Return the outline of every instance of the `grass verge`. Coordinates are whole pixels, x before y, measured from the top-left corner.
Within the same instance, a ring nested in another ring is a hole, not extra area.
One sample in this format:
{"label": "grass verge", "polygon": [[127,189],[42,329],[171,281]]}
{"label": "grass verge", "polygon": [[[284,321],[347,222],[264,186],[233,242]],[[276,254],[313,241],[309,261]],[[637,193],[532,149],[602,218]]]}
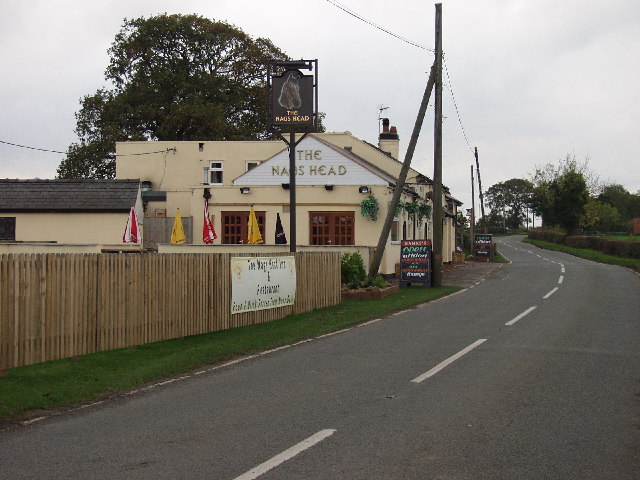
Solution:
{"label": "grass verge", "polygon": [[579,249],[553,243],[525,238],[523,242],[531,244],[544,249],[558,251],[566,253],[583,258],[597,262],[628,267],[640,272],[640,260],[636,259],[618,257],[610,255],[607,255],[598,251],[589,249]]}
{"label": "grass verge", "polygon": [[356,300],[344,301],[338,305],[303,314],[293,315],[268,323],[144,345],[137,348],[128,348],[85,355],[74,359],[65,359],[10,369],[6,377],[0,378],[0,420],[15,421],[38,414],[43,410],[74,405],[90,401],[154,381],[180,374],[205,365],[213,365],[234,358],[266,350],[333,332],[457,292],[461,287],[446,287],[432,288],[414,287],[403,289],[382,299],[362,301]]}

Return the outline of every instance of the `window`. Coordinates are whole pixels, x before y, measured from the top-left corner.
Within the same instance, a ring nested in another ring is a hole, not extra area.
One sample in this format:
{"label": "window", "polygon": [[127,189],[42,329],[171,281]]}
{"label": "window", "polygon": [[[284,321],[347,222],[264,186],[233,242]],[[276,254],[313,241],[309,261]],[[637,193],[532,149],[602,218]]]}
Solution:
{"label": "window", "polygon": [[261,162],[259,161],[247,161],[246,164],[246,170],[247,172],[258,166]]}
{"label": "window", "polygon": [[214,184],[223,185],[223,162],[219,161],[211,161],[209,168],[209,184]]}
{"label": "window", "polygon": [[[222,244],[241,244],[247,242],[248,232],[248,227],[249,211],[237,211],[225,212],[221,212],[222,226]],[[265,220],[266,216],[264,210],[256,213],[260,231],[266,244],[265,233]]]}
{"label": "window", "polygon": [[309,225],[310,230],[309,235],[309,241],[311,245],[354,245],[355,233],[354,212],[310,212],[309,215],[310,220]]}
{"label": "window", "polygon": [[399,218],[395,217],[391,226],[391,233],[390,231],[391,238],[391,242],[398,242],[399,240],[398,236],[399,224]]}
{"label": "window", "polygon": [[0,241],[11,242],[15,242],[15,235],[16,217],[0,217]]}

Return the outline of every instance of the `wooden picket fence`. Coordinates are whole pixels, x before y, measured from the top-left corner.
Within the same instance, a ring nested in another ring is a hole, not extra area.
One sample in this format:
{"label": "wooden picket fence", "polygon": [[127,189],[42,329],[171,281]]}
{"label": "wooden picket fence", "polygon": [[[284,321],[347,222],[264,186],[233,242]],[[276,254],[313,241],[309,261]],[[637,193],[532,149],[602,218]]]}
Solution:
{"label": "wooden picket fence", "polygon": [[[340,303],[340,254],[336,252],[296,252],[296,259],[297,292],[294,305],[232,315],[230,310],[231,296],[230,259],[238,254],[30,254],[0,255],[0,375],[9,368],[86,354],[272,321],[294,313],[301,313]],[[279,252],[267,256],[285,255]]]}

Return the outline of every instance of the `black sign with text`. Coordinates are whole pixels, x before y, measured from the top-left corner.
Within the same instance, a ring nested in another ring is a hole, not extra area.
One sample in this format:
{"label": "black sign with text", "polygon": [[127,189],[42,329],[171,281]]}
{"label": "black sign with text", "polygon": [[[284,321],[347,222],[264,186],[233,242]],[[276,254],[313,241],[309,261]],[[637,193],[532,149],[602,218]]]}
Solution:
{"label": "black sign with text", "polygon": [[427,287],[431,287],[431,276],[432,270],[431,263],[432,241],[427,239],[425,240],[401,240],[400,270],[400,284],[403,288],[406,284],[421,283]]}
{"label": "black sign with text", "polygon": [[491,259],[492,255],[492,234],[476,234],[474,239],[473,252],[474,257]]}
{"label": "black sign with text", "polygon": [[280,76],[272,78],[271,107],[272,116],[271,121],[272,126],[285,126],[302,125],[313,126],[315,118],[314,113],[314,94],[313,77],[304,75],[297,69],[287,70]]}

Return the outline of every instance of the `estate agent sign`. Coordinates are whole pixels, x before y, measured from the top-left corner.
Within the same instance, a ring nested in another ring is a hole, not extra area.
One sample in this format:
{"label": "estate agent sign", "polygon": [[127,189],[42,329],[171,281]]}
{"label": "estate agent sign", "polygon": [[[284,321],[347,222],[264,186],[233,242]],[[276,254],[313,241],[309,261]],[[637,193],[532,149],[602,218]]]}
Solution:
{"label": "estate agent sign", "polygon": [[276,257],[231,257],[231,279],[232,293],[231,310],[232,314],[280,307],[294,304],[296,291],[296,277],[295,256],[278,256]]}
{"label": "estate agent sign", "polygon": [[425,240],[401,240],[400,270],[400,286],[405,288],[408,284],[421,283],[426,287],[431,287],[431,276],[432,270],[431,263],[432,241],[425,238]]}

